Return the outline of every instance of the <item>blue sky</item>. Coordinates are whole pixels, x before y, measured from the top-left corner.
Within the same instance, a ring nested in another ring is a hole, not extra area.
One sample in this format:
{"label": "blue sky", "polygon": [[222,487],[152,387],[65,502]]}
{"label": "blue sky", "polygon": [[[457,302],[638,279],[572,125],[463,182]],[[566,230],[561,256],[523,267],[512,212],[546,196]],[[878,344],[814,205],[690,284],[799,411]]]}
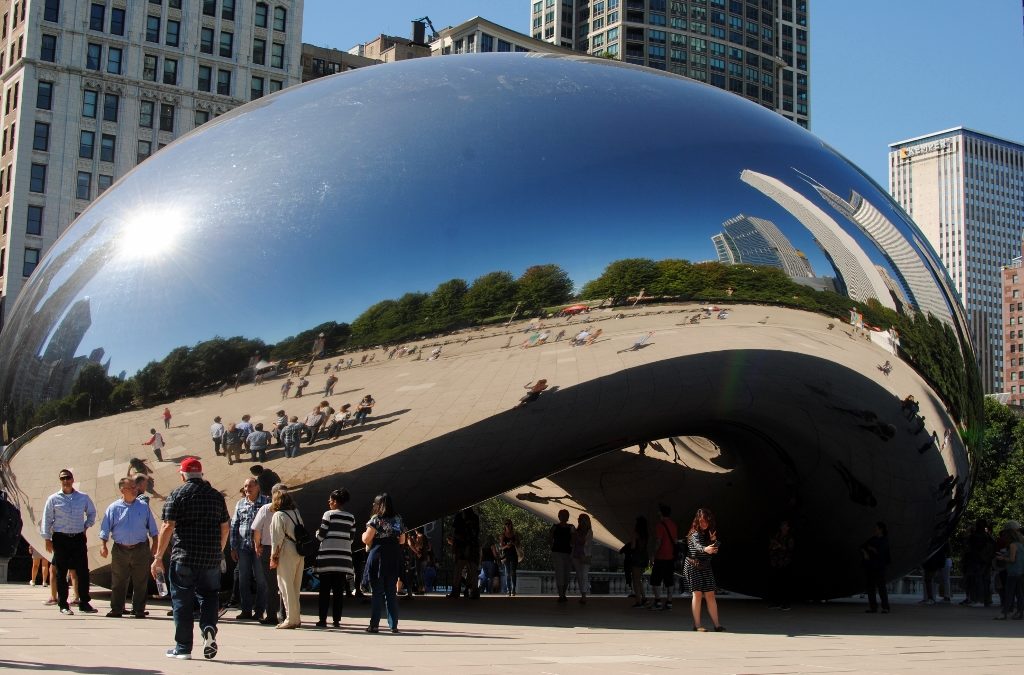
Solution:
{"label": "blue sky", "polygon": [[[1020,0],[986,0],[968,3],[951,0],[811,0],[811,85],[812,131],[853,161],[884,187],[887,183],[887,147],[889,143],[959,125],[1024,143],[1024,34]],[[371,3],[353,0],[305,0],[303,41],[344,50],[382,34],[410,35],[410,20],[428,15],[438,30],[478,15],[524,33],[529,29],[529,0],[429,0]]]}

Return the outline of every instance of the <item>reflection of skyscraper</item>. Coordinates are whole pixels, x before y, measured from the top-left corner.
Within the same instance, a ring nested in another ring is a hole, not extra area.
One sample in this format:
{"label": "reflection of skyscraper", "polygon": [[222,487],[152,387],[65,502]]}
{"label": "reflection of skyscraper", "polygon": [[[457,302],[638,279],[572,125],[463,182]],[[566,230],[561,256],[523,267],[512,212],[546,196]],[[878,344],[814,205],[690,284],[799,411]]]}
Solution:
{"label": "reflection of skyscraper", "polygon": [[767,220],[741,214],[723,222],[723,232],[712,237],[720,263],[729,264],[743,263],[776,267],[782,269],[789,277],[813,277],[814,273],[806,257],[801,255],[775,224]]}
{"label": "reflection of skyscraper", "polygon": [[812,186],[829,204],[854,224],[873,241],[891,265],[893,271],[906,293],[906,298],[918,309],[948,323],[952,320],[946,303],[933,276],[923,265],[920,257],[899,230],[872,204],[854,190],[848,202],[812,179]]}
{"label": "reflection of skyscraper", "polygon": [[881,277],[863,249],[838,223],[819,207],[788,185],[776,178],[749,170],[743,170],[740,177],[742,181],[755,188],[784,208],[809,230],[837,273],[837,287],[844,288],[851,299],[864,302],[874,297],[884,306],[895,310],[895,304]]}
{"label": "reflection of skyscraper", "polygon": [[879,274],[887,288],[899,304],[905,306],[911,304],[905,292],[905,287],[890,275],[886,267],[879,265],[875,265],[875,269]]}
{"label": "reflection of skyscraper", "polygon": [[999,393],[1016,384],[1003,382],[1003,343],[1007,337],[1006,326],[1001,326],[1002,312],[1001,268],[1019,254],[1024,224],[1024,145],[959,127],[891,144],[889,154],[889,192],[914,220],[946,268],[968,314],[985,393]]}

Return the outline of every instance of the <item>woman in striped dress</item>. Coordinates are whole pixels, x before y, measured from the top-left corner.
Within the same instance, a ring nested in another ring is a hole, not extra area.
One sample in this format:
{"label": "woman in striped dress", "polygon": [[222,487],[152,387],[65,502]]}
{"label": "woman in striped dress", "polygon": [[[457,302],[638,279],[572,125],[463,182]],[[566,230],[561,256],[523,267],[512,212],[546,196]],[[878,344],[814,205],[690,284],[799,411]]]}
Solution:
{"label": "woman in striped dress", "polygon": [[355,522],[354,515],[341,509],[349,500],[350,496],[346,488],[331,491],[328,501],[329,510],[325,512],[315,537],[321,542],[316,561],[316,568],[320,579],[319,594],[319,620],[315,626],[325,629],[328,610],[331,606],[331,592],[334,596],[333,611],[333,627],[340,627],[345,579],[354,576],[354,569],[352,561],[352,539]]}
{"label": "woman in striped dress", "polygon": [[715,596],[716,582],[712,566],[712,557],[719,551],[719,544],[714,516],[709,509],[701,508],[697,511],[688,534],[688,550],[684,568],[684,574],[692,594],[692,612],[695,631],[707,631],[701,624],[702,601],[706,601],[709,614],[717,633],[726,630],[719,622],[717,603]]}

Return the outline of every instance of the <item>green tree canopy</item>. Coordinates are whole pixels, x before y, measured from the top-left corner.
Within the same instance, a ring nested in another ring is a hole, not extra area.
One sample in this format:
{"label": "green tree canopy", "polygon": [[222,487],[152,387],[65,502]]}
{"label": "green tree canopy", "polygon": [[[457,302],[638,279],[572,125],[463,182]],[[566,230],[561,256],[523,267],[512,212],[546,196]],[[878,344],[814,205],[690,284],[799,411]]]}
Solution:
{"label": "green tree canopy", "polygon": [[424,309],[425,319],[428,327],[432,330],[442,331],[461,325],[465,319],[463,306],[465,297],[468,291],[468,284],[462,279],[455,278],[439,284],[426,301]]}
{"label": "green tree canopy", "polygon": [[463,303],[469,319],[475,322],[490,318],[500,314],[511,312],[515,305],[516,282],[510,272],[498,271],[486,274],[477,278],[468,289],[463,299]]}
{"label": "green tree canopy", "polygon": [[581,292],[581,297],[586,299],[609,298],[623,298],[637,295],[642,289],[649,294],[651,285],[658,280],[660,273],[659,267],[653,260],[642,258],[630,258],[612,262],[605,269],[601,276],[585,284]]}
{"label": "green tree canopy", "polygon": [[560,266],[552,264],[530,266],[516,282],[516,300],[522,303],[524,311],[536,311],[548,306],[563,303],[572,298],[573,284],[567,273]]}

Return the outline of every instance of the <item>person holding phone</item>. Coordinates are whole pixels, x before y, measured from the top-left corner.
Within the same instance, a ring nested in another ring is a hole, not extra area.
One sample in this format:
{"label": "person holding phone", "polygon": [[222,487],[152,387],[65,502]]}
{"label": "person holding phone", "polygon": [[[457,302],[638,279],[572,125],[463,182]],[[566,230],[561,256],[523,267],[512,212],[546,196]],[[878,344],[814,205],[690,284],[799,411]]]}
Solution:
{"label": "person holding phone", "polygon": [[702,603],[706,601],[708,611],[716,632],[726,631],[724,626],[720,625],[716,597],[716,582],[712,566],[712,557],[718,553],[720,545],[714,516],[710,509],[700,508],[696,513],[688,533],[688,550],[684,568],[684,574],[692,593],[692,601],[691,605],[695,631],[706,632],[701,622]]}

